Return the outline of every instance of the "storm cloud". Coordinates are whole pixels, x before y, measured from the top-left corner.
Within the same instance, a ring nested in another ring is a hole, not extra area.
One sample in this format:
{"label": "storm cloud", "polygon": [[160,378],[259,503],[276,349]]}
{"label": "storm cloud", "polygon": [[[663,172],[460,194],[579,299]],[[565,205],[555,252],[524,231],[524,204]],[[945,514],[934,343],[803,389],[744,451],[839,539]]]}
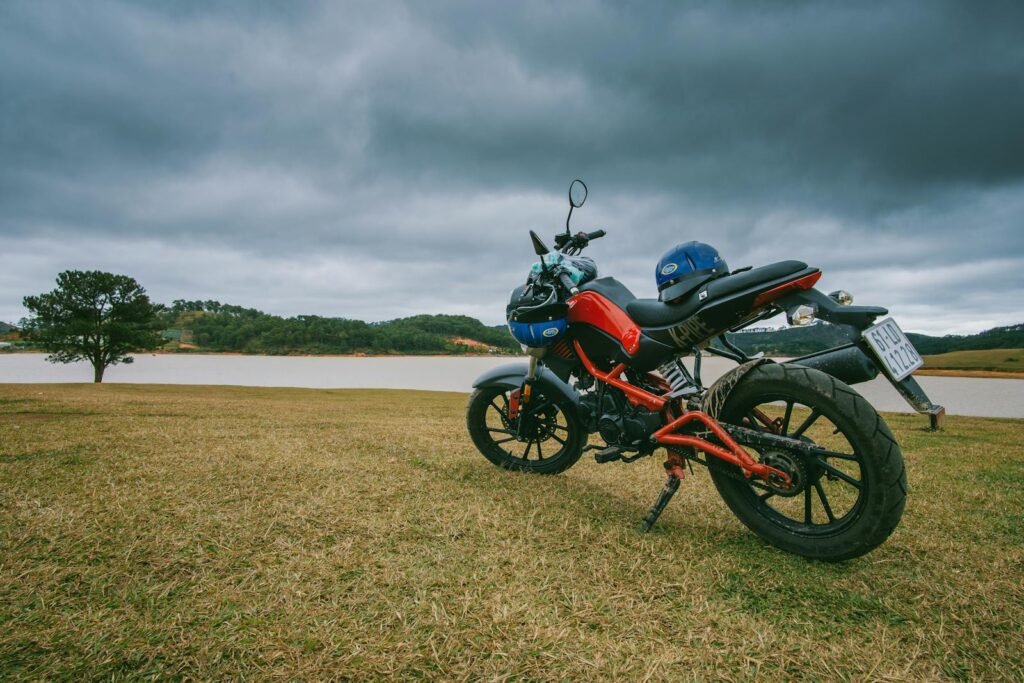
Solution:
{"label": "storm cloud", "polygon": [[51,289],[56,272],[69,268],[99,268],[136,276],[156,300],[215,299],[287,315],[309,313],[377,320],[424,312],[467,313],[492,324],[502,321],[504,298],[532,261],[526,229],[551,236],[564,224],[568,183],[582,176],[592,192],[574,225],[610,233],[589,250],[602,267],[644,296],[654,296],[653,267],[661,252],[678,242],[696,238],[715,244],[734,268],[796,257],[824,269],[823,288],[847,288],[863,303],[887,305],[907,329],[933,333],[973,331],[1024,320],[1024,5],[1018,2],[566,3],[45,3],[14,1],[0,4],[0,320],[18,320],[22,296]]}

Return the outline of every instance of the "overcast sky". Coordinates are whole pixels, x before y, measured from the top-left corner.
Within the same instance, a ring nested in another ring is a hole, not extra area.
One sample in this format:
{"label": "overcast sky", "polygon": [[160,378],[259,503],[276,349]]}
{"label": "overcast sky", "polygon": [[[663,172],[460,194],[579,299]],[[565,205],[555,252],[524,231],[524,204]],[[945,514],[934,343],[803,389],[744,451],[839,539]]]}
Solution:
{"label": "overcast sky", "polygon": [[136,277],[155,300],[214,299],[283,315],[312,314],[378,321],[418,313],[464,313],[494,324],[503,322],[505,298],[533,261],[527,229],[549,237],[564,226],[569,182],[579,176],[591,187],[588,202],[574,217],[574,227],[609,232],[589,250],[603,274],[618,277],[640,296],[655,296],[654,264],[671,245],[694,238],[714,244],[733,268],[795,257],[823,269],[822,289],[848,288],[859,303],[888,306],[905,329],[929,333],[969,332],[1024,321],[1024,2],[1010,2],[584,2],[48,2],[8,0],[0,3],[0,320],[18,321],[22,296],[51,290],[58,271],[97,268]]}

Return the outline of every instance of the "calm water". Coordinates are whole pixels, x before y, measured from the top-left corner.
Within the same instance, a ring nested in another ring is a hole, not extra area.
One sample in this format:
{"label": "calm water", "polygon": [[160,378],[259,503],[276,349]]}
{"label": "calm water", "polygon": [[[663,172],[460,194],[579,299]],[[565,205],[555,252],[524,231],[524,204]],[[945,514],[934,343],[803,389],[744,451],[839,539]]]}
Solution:
{"label": "calm water", "polygon": [[[397,357],[290,357],[198,355],[138,355],[133,364],[109,367],[103,381],[111,383],[193,384],[327,388],[392,388],[468,392],[475,377],[489,368],[520,360],[511,358]],[[1024,418],[1024,380],[971,378],[919,377],[919,381],[933,402],[946,406],[948,414]],[[47,363],[43,354],[0,354],[0,383],[44,383],[91,382],[92,367],[85,363],[58,365]],[[913,412],[887,381],[880,378],[856,387],[879,411]],[[704,379],[707,384],[735,365],[723,359],[711,358],[704,362]]]}

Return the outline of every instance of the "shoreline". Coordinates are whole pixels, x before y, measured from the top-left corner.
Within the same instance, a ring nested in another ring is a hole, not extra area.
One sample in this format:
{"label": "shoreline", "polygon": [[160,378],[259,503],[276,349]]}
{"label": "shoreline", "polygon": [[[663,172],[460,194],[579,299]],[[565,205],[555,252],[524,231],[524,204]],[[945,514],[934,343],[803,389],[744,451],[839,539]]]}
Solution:
{"label": "shoreline", "polygon": [[[506,358],[512,359],[523,358],[525,356],[503,353],[486,354],[480,353],[450,354],[374,354],[366,353],[344,354],[268,354],[233,352],[199,351],[175,351],[159,350],[132,354],[136,356],[183,356],[277,358],[370,358],[379,359],[396,358],[431,358],[442,359],[446,358],[463,359]],[[1024,372],[999,371],[939,368],[925,368],[914,371],[913,376],[953,377],[989,379],[1009,379],[1024,380]],[[0,351],[0,355],[47,355],[47,352],[31,350]]]}
{"label": "shoreline", "polygon": [[917,376],[955,377],[978,378],[1001,379],[1024,379],[1024,373],[1007,371],[970,370],[968,369],[963,370],[942,368],[923,368],[912,373]]}
{"label": "shoreline", "polygon": [[[271,354],[237,352],[197,351],[174,351],[158,350],[132,353],[132,357],[143,356],[190,356],[276,358],[503,358],[520,358],[526,356],[503,353],[425,354],[386,354],[357,353],[351,354],[307,354],[293,353]],[[12,355],[49,355],[48,352],[32,350],[18,350],[14,351],[0,351],[0,356],[7,354]]]}

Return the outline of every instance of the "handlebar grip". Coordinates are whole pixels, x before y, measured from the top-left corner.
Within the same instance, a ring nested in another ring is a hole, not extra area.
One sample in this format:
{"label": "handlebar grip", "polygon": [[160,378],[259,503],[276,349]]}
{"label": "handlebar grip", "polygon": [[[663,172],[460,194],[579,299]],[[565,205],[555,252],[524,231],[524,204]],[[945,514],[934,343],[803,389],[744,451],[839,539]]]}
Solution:
{"label": "handlebar grip", "polygon": [[605,236],[606,234],[605,230],[601,229],[586,234],[588,240],[593,240]]}
{"label": "handlebar grip", "polygon": [[559,279],[566,291],[573,295],[579,292],[569,275],[563,271],[559,273]]}

